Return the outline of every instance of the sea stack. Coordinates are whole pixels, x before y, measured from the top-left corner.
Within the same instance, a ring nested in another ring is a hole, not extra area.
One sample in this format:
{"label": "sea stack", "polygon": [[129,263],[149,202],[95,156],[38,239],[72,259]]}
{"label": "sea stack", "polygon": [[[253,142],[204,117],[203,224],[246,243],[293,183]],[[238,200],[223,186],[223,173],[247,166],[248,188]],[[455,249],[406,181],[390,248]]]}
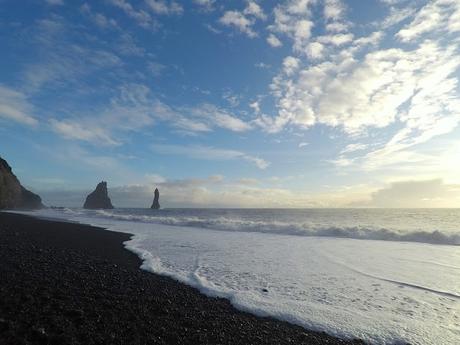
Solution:
{"label": "sea stack", "polygon": [[104,180],[97,185],[95,190],[87,196],[86,200],[83,207],[86,209],[112,209],[114,208],[108,195],[107,184]]}
{"label": "sea stack", "polygon": [[17,177],[13,174],[12,170],[7,161],[0,157],[0,209],[38,209],[43,207],[40,196],[33,193],[23,187]]}
{"label": "sea stack", "polygon": [[152,204],[151,209],[160,209],[159,198],[159,191],[157,187],[154,192],[154,199]]}

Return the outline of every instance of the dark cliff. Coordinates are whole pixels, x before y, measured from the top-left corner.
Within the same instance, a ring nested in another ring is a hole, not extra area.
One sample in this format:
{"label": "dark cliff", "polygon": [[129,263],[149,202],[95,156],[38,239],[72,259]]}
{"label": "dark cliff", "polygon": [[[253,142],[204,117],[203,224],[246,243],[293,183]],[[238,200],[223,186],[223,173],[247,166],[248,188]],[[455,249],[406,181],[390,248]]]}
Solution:
{"label": "dark cliff", "polygon": [[22,186],[9,165],[5,160],[0,157],[0,209],[37,209],[43,207],[40,196],[37,195],[26,189]]}

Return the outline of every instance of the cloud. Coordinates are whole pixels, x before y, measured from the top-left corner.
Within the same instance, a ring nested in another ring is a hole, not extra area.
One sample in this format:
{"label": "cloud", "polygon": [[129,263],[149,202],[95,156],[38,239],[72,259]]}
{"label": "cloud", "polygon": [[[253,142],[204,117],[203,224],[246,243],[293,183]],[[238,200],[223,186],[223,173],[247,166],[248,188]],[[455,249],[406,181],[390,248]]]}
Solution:
{"label": "cloud", "polygon": [[259,101],[255,101],[251,103],[250,102],[249,107],[257,114],[261,113],[260,112],[260,103]]}
{"label": "cloud", "polygon": [[340,151],[341,154],[349,153],[359,151],[365,150],[368,146],[367,144],[355,143],[351,144],[348,144],[345,148]]}
{"label": "cloud", "polygon": [[194,3],[202,8],[203,8],[208,11],[212,11],[214,8],[215,0],[193,0]]}
{"label": "cloud", "polygon": [[65,138],[110,146],[115,146],[123,144],[121,133],[143,130],[161,121],[174,129],[189,133],[210,132],[216,128],[220,128],[236,132],[242,132],[250,130],[251,126],[246,122],[233,115],[224,109],[208,103],[203,103],[193,107],[172,107],[153,96],[150,88],[142,84],[131,83],[120,85],[118,95],[110,99],[107,105],[101,107],[90,115],[86,114],[76,114],[72,117],[66,118],[54,118],[49,121],[52,130]]}
{"label": "cloud", "polygon": [[157,77],[161,76],[161,75],[166,68],[166,66],[160,63],[153,61],[152,61],[147,64],[148,65],[148,69],[152,74],[153,76]]}
{"label": "cloud", "polygon": [[348,34],[342,33],[339,34],[329,35],[324,36],[320,36],[317,38],[318,42],[322,43],[323,44],[328,44],[336,46],[340,46],[350,42],[353,40],[353,34],[347,33]]}
{"label": "cloud", "polygon": [[155,29],[158,27],[158,23],[153,19],[149,13],[141,9],[140,10],[136,10],[131,3],[125,0],[106,0],[114,6],[122,10],[126,15],[135,20],[138,25],[146,29]]}
{"label": "cloud", "polygon": [[345,8],[343,4],[340,0],[325,0],[324,5],[324,16],[326,20],[336,20],[341,19],[345,10]]}
{"label": "cloud", "polygon": [[[410,127],[410,131],[415,133],[423,129],[426,135],[430,127],[433,134],[446,125],[445,120],[454,125],[457,118],[456,101],[454,96],[457,80],[454,75],[459,66],[455,46],[443,47],[429,41],[423,43],[414,50],[391,49],[379,50],[366,54],[362,61],[340,57],[340,61],[331,61],[317,64],[305,69],[294,75],[295,80],[288,77],[293,73],[288,69],[284,69],[285,76],[279,76],[274,79],[271,87],[275,96],[279,97],[278,105],[279,111],[278,119],[266,122],[267,126],[283,126],[290,123],[304,127],[309,127],[316,123],[321,123],[334,127],[341,126],[345,132],[353,134],[361,131],[368,127],[383,128],[398,119]],[[409,102],[408,112],[399,108]],[[271,128],[275,131],[281,128]]]}
{"label": "cloud", "polygon": [[419,207],[460,207],[460,185],[445,184],[441,179],[435,179],[431,180],[411,181],[403,181],[391,183],[390,185],[371,194],[371,199],[368,205],[378,207],[400,207],[404,208]]}
{"label": "cloud", "polygon": [[118,96],[111,99],[109,107],[101,109],[98,114],[86,115],[79,114],[71,118],[56,118],[50,119],[50,125],[52,130],[63,137],[69,139],[86,141],[95,144],[99,144],[112,146],[121,145],[122,141],[114,138],[118,132],[129,131],[133,131],[153,125],[154,121],[153,112],[155,109],[150,102],[149,97],[150,91],[146,86],[139,84],[127,84],[120,87]]}
{"label": "cloud", "polygon": [[275,35],[271,33],[266,39],[270,46],[277,48],[282,46],[283,45],[282,43]]}
{"label": "cloud", "polygon": [[[347,137],[355,139],[370,136],[383,138],[370,144],[352,144],[341,150],[331,161],[343,171],[363,170],[367,171],[386,168],[422,164],[433,160],[431,155],[422,154],[418,147],[436,137],[452,132],[460,122],[460,104],[458,98],[458,74],[460,67],[458,39],[453,34],[457,31],[460,2],[451,0],[436,0],[417,8],[410,2],[386,2],[390,10],[388,15],[376,25],[378,30],[360,38],[347,31],[353,25],[345,20],[346,8],[342,2],[333,0],[323,2],[326,34],[315,37],[310,30],[314,25],[311,15],[311,7],[315,2],[290,0],[274,7],[274,23],[269,26],[269,30],[278,35],[285,35],[292,39],[292,53],[283,60],[282,67],[269,86],[276,103],[276,115],[260,114],[253,123],[270,133],[276,133],[284,129],[308,129],[314,126],[325,126],[339,130]],[[395,33],[396,48],[388,48],[389,27]],[[398,31],[397,23],[413,18]],[[384,47],[382,37],[388,37]],[[305,30],[297,31],[300,24]],[[397,40],[411,43],[404,45]],[[305,54],[310,60],[302,59]]]}
{"label": "cloud", "polygon": [[300,65],[300,61],[299,59],[292,56],[286,56],[288,57],[284,58],[282,65],[283,65],[283,70],[285,74],[289,76],[292,75],[299,69]]}
{"label": "cloud", "polygon": [[261,69],[267,69],[271,67],[272,66],[268,64],[263,62],[259,62],[254,65],[254,66]]}
{"label": "cloud", "polygon": [[384,19],[382,23],[378,23],[377,25],[381,25],[385,29],[400,23],[405,20],[412,16],[416,13],[416,9],[412,7],[402,8],[392,6],[390,9],[390,14]]}
{"label": "cloud", "polygon": [[460,25],[458,21],[460,17],[460,3],[456,0],[436,0],[428,3],[419,10],[412,22],[407,25],[398,32],[396,36],[405,42],[412,41],[427,33],[439,35],[442,32],[456,33],[460,31]]}
{"label": "cloud", "polygon": [[184,11],[182,6],[176,2],[175,1],[155,0],[145,0],[150,9],[156,14],[159,15],[181,15]]}
{"label": "cloud", "polygon": [[258,36],[256,32],[252,28],[254,21],[248,18],[240,12],[236,11],[226,11],[222,17],[219,20],[220,23],[226,26],[230,26],[234,27],[251,38],[254,38]]}
{"label": "cloud", "polygon": [[93,47],[75,42],[70,38],[76,35],[83,36],[80,28],[73,25],[60,16],[52,15],[49,18],[38,20],[33,27],[34,34],[27,43],[36,49],[36,56],[30,63],[26,64],[20,74],[22,86],[28,93],[38,93],[46,88],[47,91],[59,89],[62,95],[66,91],[70,91],[75,94],[75,90],[82,92],[87,85],[84,85],[85,78],[98,72],[110,70],[113,72],[116,68],[121,68],[123,63],[119,56],[105,48]]}
{"label": "cloud", "polygon": [[199,121],[203,121],[205,123],[210,127],[217,127],[227,129],[236,132],[241,132],[246,131],[251,129],[251,126],[249,124],[227,112],[227,111],[216,106],[208,103],[204,103],[195,107],[187,108],[182,108],[178,111],[190,114],[193,118]]}
{"label": "cloud", "polygon": [[301,148],[309,145],[310,144],[306,142],[302,142],[298,144],[298,147]]}
{"label": "cloud", "polygon": [[253,27],[257,20],[265,20],[266,16],[262,9],[256,1],[248,0],[245,8],[242,12],[235,10],[226,11],[223,16],[218,21],[223,25],[235,28],[242,33],[246,34],[248,37],[253,38],[257,37],[259,35],[254,31]]}
{"label": "cloud", "polygon": [[48,5],[52,5],[56,6],[57,5],[64,5],[64,1],[62,0],[45,0]]}
{"label": "cloud", "polygon": [[273,9],[274,17],[274,23],[269,26],[269,29],[273,32],[286,35],[293,40],[293,50],[296,52],[301,52],[305,50],[311,36],[311,31],[314,25],[313,21],[311,19],[311,5],[316,1],[304,0],[290,0],[278,5]]}
{"label": "cloud", "polygon": [[109,18],[101,13],[95,12],[92,11],[90,6],[88,3],[84,3],[80,8],[80,11],[88,17],[93,23],[99,27],[104,29],[111,28],[118,28],[118,24],[117,23],[113,18]]}
{"label": "cloud", "polygon": [[323,44],[319,42],[313,42],[309,44],[308,45],[306,49],[306,53],[309,58],[314,60],[322,58],[324,54],[325,48]]}
{"label": "cloud", "polygon": [[34,126],[38,124],[38,121],[35,117],[31,115],[33,106],[29,102],[24,94],[8,87],[4,86],[0,84],[0,118],[13,121],[30,126]]}
{"label": "cloud", "polygon": [[260,169],[266,169],[270,164],[270,163],[261,158],[257,157],[235,150],[222,149],[206,146],[200,146],[198,145],[192,146],[172,145],[164,144],[156,144],[151,146],[153,151],[165,155],[179,155],[188,157],[193,159],[218,161],[235,160],[244,160],[252,163]]}
{"label": "cloud", "polygon": [[112,138],[109,132],[101,126],[94,126],[90,123],[84,124],[77,122],[79,120],[62,120],[50,119],[50,125],[53,131],[65,138],[70,139],[86,141],[94,143],[100,143],[106,145],[120,145],[120,142]]}
{"label": "cloud", "polygon": [[249,1],[248,0],[247,5],[243,12],[246,15],[253,16],[259,19],[264,20],[267,18],[263,10],[257,2],[253,1]]}

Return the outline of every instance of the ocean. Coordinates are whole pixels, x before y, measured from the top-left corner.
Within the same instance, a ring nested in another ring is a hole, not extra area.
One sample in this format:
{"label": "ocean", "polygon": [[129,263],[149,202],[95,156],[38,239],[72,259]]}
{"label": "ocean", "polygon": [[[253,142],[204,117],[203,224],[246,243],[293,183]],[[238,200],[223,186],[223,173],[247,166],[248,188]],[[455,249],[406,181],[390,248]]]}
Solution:
{"label": "ocean", "polygon": [[140,209],[87,210],[76,208],[63,208],[24,212],[40,217],[84,223],[133,234],[132,240],[125,242],[125,247],[138,255],[143,261],[141,268],[159,274],[166,275],[197,288],[207,295],[228,298],[236,308],[262,316],[270,316],[316,330],[346,338],[359,338],[375,344],[460,344],[460,209],[164,209],[160,210]]}

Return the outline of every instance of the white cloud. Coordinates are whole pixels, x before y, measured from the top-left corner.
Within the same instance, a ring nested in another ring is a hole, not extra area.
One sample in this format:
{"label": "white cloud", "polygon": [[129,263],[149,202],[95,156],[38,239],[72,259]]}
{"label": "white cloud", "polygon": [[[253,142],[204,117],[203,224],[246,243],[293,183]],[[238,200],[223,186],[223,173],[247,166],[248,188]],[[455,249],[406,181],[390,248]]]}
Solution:
{"label": "white cloud", "polygon": [[161,75],[166,68],[166,66],[162,64],[155,61],[149,61],[147,65],[148,69],[152,74],[153,76],[158,77]]}
{"label": "white cloud", "polygon": [[32,106],[29,102],[24,94],[8,87],[0,85],[0,117],[7,120],[11,120],[25,125],[34,126],[38,124],[37,119],[31,115],[32,111]]}
{"label": "white cloud", "polygon": [[267,69],[271,67],[272,66],[263,62],[259,62],[254,65],[254,66],[261,69]]}
{"label": "white cloud", "polygon": [[151,146],[154,151],[161,154],[170,155],[180,155],[195,159],[204,160],[213,160],[217,161],[222,160],[244,160],[252,163],[260,169],[266,169],[270,164],[270,163],[261,158],[238,151],[234,150],[222,149],[206,146],[186,146],[178,145],[156,144]]}
{"label": "white cloud", "polygon": [[340,153],[342,154],[354,152],[364,150],[369,146],[367,144],[355,143],[351,144],[349,144],[343,149],[342,149]]}
{"label": "white cloud", "polygon": [[121,86],[119,90],[119,95],[110,100],[110,105],[101,109],[94,114],[88,115],[79,114],[72,118],[55,118],[50,120],[51,129],[65,138],[90,142],[95,144],[110,145],[120,145],[123,141],[114,138],[119,132],[134,131],[153,125],[154,119],[155,103],[150,100],[150,91],[146,86],[138,84],[127,84]]}
{"label": "white cloud", "polygon": [[113,18],[109,18],[106,16],[100,13],[94,12],[92,11],[90,6],[88,3],[84,3],[80,8],[81,12],[85,14],[91,21],[99,27],[104,29],[112,27],[113,28],[118,28],[118,24],[117,23]]}
{"label": "white cloud", "polygon": [[304,0],[290,0],[281,5],[277,5],[274,9],[274,23],[268,27],[271,31],[286,35],[293,40],[293,48],[295,52],[304,52],[311,36],[311,31],[314,24],[310,17],[311,17],[311,13],[310,8],[314,1]]}
{"label": "white cloud", "polygon": [[167,181],[166,178],[160,175],[156,174],[146,174],[145,178],[149,184],[153,184],[153,185],[157,184],[164,183]]}
{"label": "white cloud", "polygon": [[370,201],[367,206],[382,207],[401,207],[405,208],[418,207],[460,207],[460,185],[452,185],[446,184],[440,179],[432,179],[434,180],[406,181],[393,182],[388,186],[372,193]]}
{"label": "white cloud", "polygon": [[49,5],[64,5],[64,1],[62,0],[46,0],[46,3]]}
{"label": "white cloud", "polygon": [[63,93],[71,88],[73,92],[78,91],[83,92],[85,88],[84,81],[86,76],[102,71],[112,70],[112,72],[123,65],[121,58],[116,54],[105,48],[91,47],[69,40],[72,35],[77,34],[81,35],[80,29],[67,22],[61,17],[53,15],[48,18],[37,21],[33,28],[34,33],[28,43],[36,47],[36,56],[30,63],[26,64],[20,74],[22,86],[28,93],[40,93],[45,87],[49,90],[59,90]]}
{"label": "white cloud", "polygon": [[[270,90],[276,101],[276,116],[260,114],[254,123],[270,133],[275,133],[287,127],[307,129],[317,124],[339,129],[344,135],[352,138],[372,136],[374,141],[372,145],[352,144],[344,148],[335,159],[328,160],[343,169],[339,171],[394,169],[403,166],[408,169],[418,165],[433,167],[433,156],[420,153],[419,146],[434,138],[453,131],[460,122],[460,104],[458,93],[460,62],[458,41],[453,34],[457,30],[460,2],[451,0],[435,0],[416,10],[409,1],[388,3],[390,7],[389,15],[378,24],[378,30],[362,37],[356,37],[346,30],[353,25],[347,23],[344,17],[344,6],[337,1],[328,1],[325,5],[325,29],[332,34],[313,37],[307,29],[300,36],[295,29],[299,22],[311,20],[310,1],[288,1],[274,8],[275,21],[269,28],[272,32],[286,35],[292,39],[293,54],[284,60],[280,72],[272,80]],[[396,38],[412,44],[406,45],[399,43],[397,48],[388,48],[388,41],[383,45],[382,38],[399,23],[411,17],[415,17],[398,32]],[[302,54],[307,54],[308,62],[300,58]]]}
{"label": "white cloud", "polygon": [[319,42],[312,42],[307,46],[306,51],[307,56],[311,59],[320,59],[324,56],[323,55],[325,49],[324,45]]}
{"label": "white cloud", "polygon": [[206,10],[210,11],[213,10],[213,7],[215,3],[215,0],[193,0],[193,1],[196,5],[200,6]]}
{"label": "white cloud", "polygon": [[395,25],[400,23],[408,18],[412,16],[416,13],[416,9],[412,7],[403,8],[395,7],[391,7],[390,10],[390,14],[385,18],[381,24],[384,28],[388,28]]}
{"label": "white cloud", "polygon": [[331,32],[343,32],[348,30],[349,25],[345,23],[339,22],[331,22],[333,23],[328,23],[326,26],[326,31]]}
{"label": "white cloud", "polygon": [[259,19],[264,20],[267,18],[263,10],[257,2],[250,0],[247,3],[247,5],[243,12],[246,15],[251,15]]}
{"label": "white cloud", "polygon": [[145,0],[150,9],[156,14],[159,15],[181,15],[183,12],[183,8],[181,5],[174,1],[156,0]]}
{"label": "white cloud", "polygon": [[223,32],[222,31],[209,24],[205,24],[203,25],[207,28],[206,29],[215,34],[219,34]]}
{"label": "white cloud", "polygon": [[249,107],[257,114],[261,113],[260,112],[260,103],[259,101],[255,101],[255,102],[249,104]]}
{"label": "white cloud", "polygon": [[321,43],[326,44],[330,44],[336,46],[340,46],[350,42],[353,40],[354,35],[349,33],[347,34],[342,33],[340,34],[321,36],[317,37],[317,40]]}
{"label": "white cloud", "polygon": [[254,31],[253,27],[257,20],[265,20],[266,16],[263,10],[257,2],[252,0],[248,0],[245,8],[242,12],[235,10],[226,11],[219,21],[222,25],[233,27],[242,33],[246,34],[248,37],[253,38],[257,37],[259,35]]}
{"label": "white cloud", "polygon": [[302,142],[298,144],[298,147],[301,148],[309,145],[310,144],[306,142]]}
{"label": "white cloud", "polygon": [[277,48],[277,47],[281,47],[283,45],[281,41],[273,34],[271,33],[266,39],[270,46]]}
{"label": "white cloud", "polygon": [[[290,123],[307,127],[317,122],[332,126],[341,126],[347,133],[356,133],[368,127],[384,127],[395,121],[397,117],[415,129],[429,128],[428,123],[437,123],[436,128],[441,128],[442,112],[455,113],[455,104],[452,96],[457,79],[452,76],[458,68],[459,62],[455,52],[455,47],[443,48],[432,42],[425,42],[413,51],[405,51],[401,49],[378,50],[367,54],[361,62],[338,55],[338,61],[324,62],[302,70],[291,79],[281,76],[275,78],[272,85],[273,94],[279,97],[278,105],[279,111],[278,119],[272,124],[283,125]],[[411,110],[405,115],[398,109],[411,99]],[[422,108],[427,106],[432,115]],[[437,100],[435,105],[433,95],[436,94]]]}
{"label": "white cloud", "polygon": [[152,18],[149,13],[141,9],[140,10],[136,10],[131,3],[126,0],[107,0],[108,2],[124,11],[126,15],[130,17],[138,23],[142,27],[148,29],[153,29],[157,28],[158,24]]}
{"label": "white cloud", "polygon": [[203,103],[193,107],[172,107],[154,97],[150,89],[142,84],[124,84],[119,87],[119,94],[111,99],[109,103],[90,115],[86,114],[77,114],[70,118],[55,118],[50,121],[51,129],[65,138],[106,145],[119,145],[123,143],[120,133],[138,131],[152,126],[156,121],[160,121],[183,133],[192,133],[209,132],[217,128],[225,129],[236,132],[242,132],[252,129],[249,124],[225,110],[208,103]]}
{"label": "white cloud", "polygon": [[300,65],[300,60],[297,58],[290,56],[285,57],[282,64],[283,66],[283,70],[285,74],[289,76],[293,74],[299,69]]}
{"label": "white cloud", "polygon": [[427,33],[431,34],[435,33],[439,35],[440,31],[445,31],[453,33],[460,31],[460,25],[457,19],[460,19],[460,2],[457,0],[435,0],[430,2],[420,9],[415,16],[412,22],[407,25],[396,34],[402,41],[407,42],[412,41]]}
{"label": "white cloud", "polygon": [[100,127],[97,127],[91,124],[82,124],[77,121],[79,120],[63,120],[51,119],[50,124],[53,131],[54,131],[63,137],[69,139],[79,140],[108,145],[119,145],[120,143],[111,137],[109,133],[104,129]]}
{"label": "white cloud", "polygon": [[336,20],[341,19],[345,10],[345,8],[343,4],[340,0],[325,0],[324,5],[324,17],[328,20]]}
{"label": "white cloud", "polygon": [[241,96],[237,94],[236,94],[232,91],[227,89],[227,90],[223,92],[222,97],[222,98],[228,102],[231,107],[236,107],[240,104],[240,100]]}
{"label": "white cloud", "polygon": [[198,106],[191,108],[186,108],[183,110],[185,113],[189,113],[196,119],[203,121],[211,126],[215,126],[237,132],[242,132],[251,129],[251,126],[247,123],[236,117],[232,115],[226,111],[211,104],[205,103]]}
{"label": "white cloud", "polygon": [[227,26],[232,26],[234,27],[251,38],[257,37],[257,33],[253,29],[252,27],[255,22],[251,19],[247,18],[245,15],[240,12],[236,11],[226,11],[222,17],[219,20],[220,23]]}

